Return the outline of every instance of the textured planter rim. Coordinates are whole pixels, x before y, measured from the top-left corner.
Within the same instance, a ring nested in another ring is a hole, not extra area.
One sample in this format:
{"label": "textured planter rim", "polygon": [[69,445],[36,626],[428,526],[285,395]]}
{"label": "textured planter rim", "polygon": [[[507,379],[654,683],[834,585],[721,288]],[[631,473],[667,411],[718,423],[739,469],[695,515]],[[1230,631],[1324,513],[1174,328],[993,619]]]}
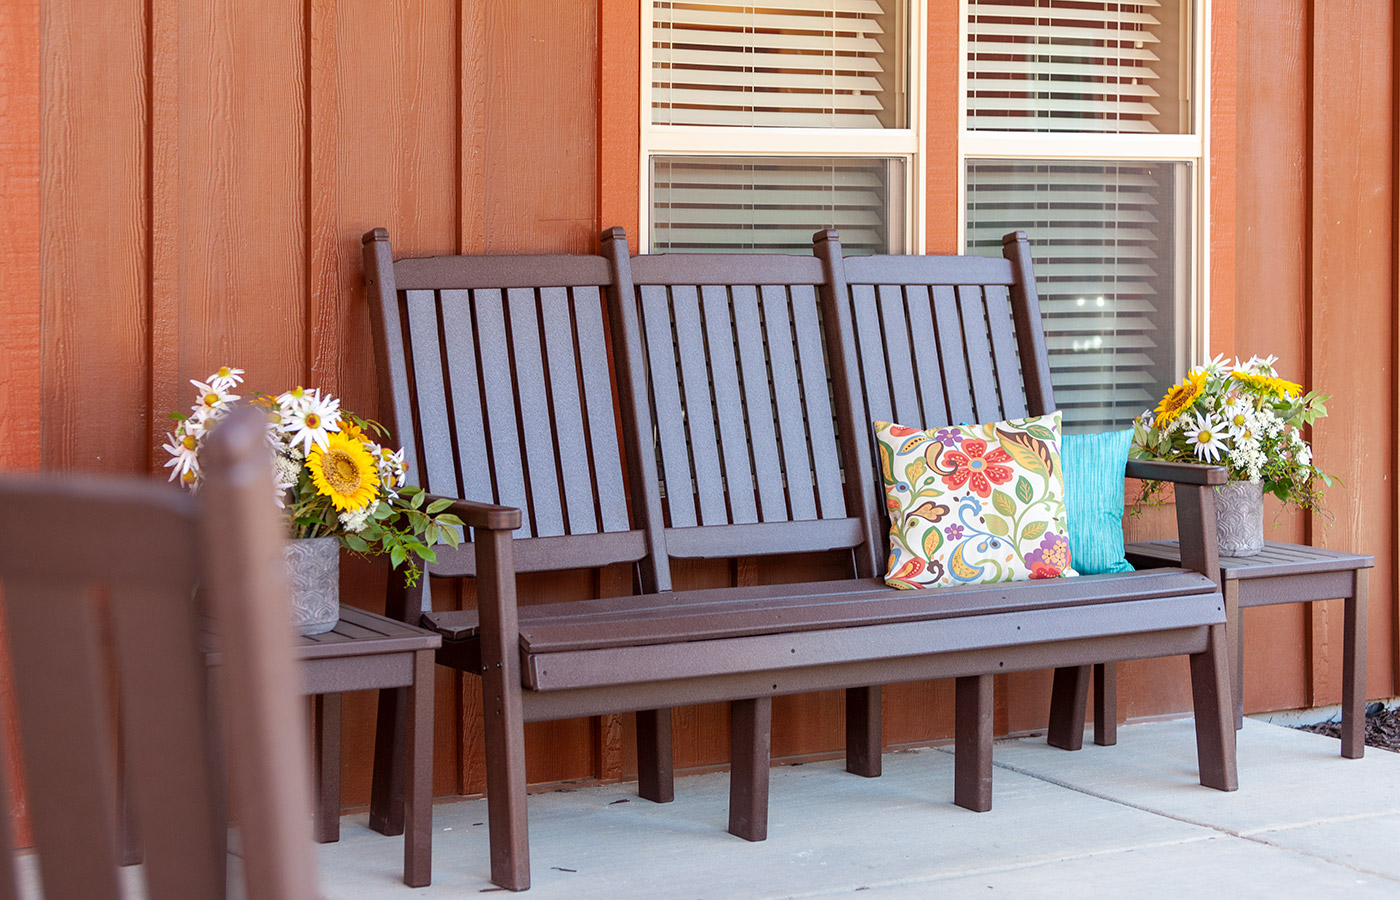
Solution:
{"label": "textured planter rim", "polygon": [[303,636],[319,634],[331,631],[339,621],[339,606],[338,585],[340,546],[339,537],[292,538],[284,545],[283,554],[289,581],[293,623],[296,633]]}

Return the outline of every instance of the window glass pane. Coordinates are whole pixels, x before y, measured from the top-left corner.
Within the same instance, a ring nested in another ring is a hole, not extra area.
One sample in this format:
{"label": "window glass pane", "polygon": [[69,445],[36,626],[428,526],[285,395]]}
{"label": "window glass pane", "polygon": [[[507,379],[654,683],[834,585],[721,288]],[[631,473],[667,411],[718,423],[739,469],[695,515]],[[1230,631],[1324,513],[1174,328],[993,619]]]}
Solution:
{"label": "window glass pane", "polygon": [[967,127],[972,130],[1163,133],[1174,134],[1191,132],[1191,3],[1187,0],[1144,0],[1132,2],[1069,0],[968,0],[968,59]]}
{"label": "window glass pane", "polygon": [[1191,233],[1191,163],[1051,163],[981,160],[969,161],[967,171],[968,253],[999,256],[1004,233],[1024,229],[1030,238],[1056,400],[1070,429],[1096,431],[1127,427],[1133,417],[1155,403],[1185,365],[1187,318],[1192,296]]}
{"label": "window glass pane", "polygon": [[687,2],[653,1],[652,123],[670,125],[760,126],[846,128],[906,128],[908,59],[905,0],[775,0],[754,4],[701,0]]}
{"label": "window glass pane", "polygon": [[651,251],[656,252],[708,251],[811,254],[813,232],[826,228],[838,229],[847,254],[903,252],[905,179],[903,159],[875,158],[691,157],[652,157]]}

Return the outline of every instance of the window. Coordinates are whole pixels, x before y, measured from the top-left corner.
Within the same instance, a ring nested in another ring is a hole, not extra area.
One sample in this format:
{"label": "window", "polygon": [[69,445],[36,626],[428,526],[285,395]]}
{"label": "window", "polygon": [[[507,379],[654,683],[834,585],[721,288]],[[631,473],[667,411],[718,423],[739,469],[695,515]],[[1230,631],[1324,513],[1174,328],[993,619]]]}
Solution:
{"label": "window", "polygon": [[1198,101],[1204,76],[1203,15],[1191,0],[1096,0],[967,0],[964,130],[966,251],[999,256],[1002,233],[1021,228],[1031,236],[1055,393],[1069,429],[1119,429],[1154,401],[1185,367],[1202,332],[1205,163],[1204,114]]}
{"label": "window", "polygon": [[848,252],[907,252],[915,236],[918,137],[914,125],[918,103],[914,62],[921,53],[910,17],[922,8],[912,0],[770,0],[755,4],[699,0],[653,0],[644,10],[643,69],[650,72],[651,91],[644,104],[642,136],[644,245],[649,251],[809,252],[812,232],[829,226],[839,229]]}

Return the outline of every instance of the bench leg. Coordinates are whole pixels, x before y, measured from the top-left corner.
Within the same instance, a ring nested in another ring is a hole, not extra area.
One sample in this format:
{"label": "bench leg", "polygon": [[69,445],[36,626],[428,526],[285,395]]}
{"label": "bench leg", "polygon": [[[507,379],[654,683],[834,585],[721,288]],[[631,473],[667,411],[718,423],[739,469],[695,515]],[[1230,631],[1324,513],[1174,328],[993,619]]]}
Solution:
{"label": "bench leg", "polygon": [[1236,762],[1236,736],[1233,719],[1233,700],[1228,673],[1230,654],[1227,649],[1224,623],[1210,626],[1207,649],[1190,657],[1190,663],[1200,784],[1224,791],[1235,791],[1238,786]]}
{"label": "bench leg", "polygon": [[1063,667],[1055,669],[1052,690],[1051,706],[1047,742],[1052,746],[1071,751],[1082,749],[1091,666],[1086,665],[1074,667]]}
{"label": "bench leg", "polygon": [[341,696],[337,693],[315,695],[312,699],[313,705],[312,747],[313,751],[313,783],[315,794],[313,817],[314,839],[321,844],[339,841],[340,788]]}
{"label": "bench leg", "polygon": [[1239,605],[1240,582],[1237,578],[1223,581],[1222,590],[1226,608],[1226,637],[1231,659],[1230,672],[1233,697],[1234,728],[1239,731],[1243,725],[1243,651],[1244,645],[1243,626],[1243,612]]}
{"label": "bench leg", "polygon": [[430,885],[431,876],[433,748],[434,651],[422,650],[414,654],[414,682],[407,690],[406,703],[407,722],[405,732],[407,739],[405,769],[402,777],[406,787],[403,809],[404,826],[404,883],[411,888]]}
{"label": "bench leg", "polygon": [[955,683],[955,805],[980,813],[992,808],[992,748],[994,707],[993,696],[993,677],[989,675],[958,677]]}
{"label": "bench leg", "polygon": [[882,760],[881,686],[876,685],[846,689],[846,771],[866,777],[877,777],[881,774]]}
{"label": "bench leg", "polygon": [[1369,569],[1355,569],[1353,597],[1345,599],[1344,614],[1341,755],[1346,758],[1362,758],[1364,751],[1364,739],[1367,620],[1369,585]]}
{"label": "bench leg", "polygon": [[476,530],[478,608],[481,622],[480,657],[485,750],[491,882],[509,890],[522,891],[530,887],[523,701],[519,655],[519,636],[511,532]]}
{"label": "bench leg", "polygon": [[1094,697],[1094,743],[1101,746],[1114,746],[1117,741],[1117,662],[1095,664],[1094,669],[1095,692]]}
{"label": "bench leg", "polygon": [[402,834],[404,830],[404,774],[405,742],[407,713],[406,688],[379,689],[370,803],[369,827],[379,833],[390,836]]}
{"label": "bench leg", "polygon": [[667,708],[641,711],[637,712],[638,792],[641,797],[657,803],[671,802],[674,798],[674,773],[672,743],[672,723],[671,710]]}
{"label": "bench leg", "polygon": [[729,833],[750,841],[766,840],[767,832],[771,737],[771,697],[733,701],[731,708],[732,728]]}

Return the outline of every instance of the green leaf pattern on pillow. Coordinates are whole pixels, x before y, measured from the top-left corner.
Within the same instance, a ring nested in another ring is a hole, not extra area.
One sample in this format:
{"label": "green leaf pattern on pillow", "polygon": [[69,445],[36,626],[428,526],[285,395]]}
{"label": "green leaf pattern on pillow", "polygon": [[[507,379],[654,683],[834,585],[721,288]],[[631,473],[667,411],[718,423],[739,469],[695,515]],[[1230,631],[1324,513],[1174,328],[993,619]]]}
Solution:
{"label": "green leaf pattern on pillow", "polygon": [[1070,558],[1059,451],[1060,413],[982,425],[953,426],[922,431],[882,421],[874,424],[891,525],[887,583],[898,588],[918,588],[1075,575]]}

